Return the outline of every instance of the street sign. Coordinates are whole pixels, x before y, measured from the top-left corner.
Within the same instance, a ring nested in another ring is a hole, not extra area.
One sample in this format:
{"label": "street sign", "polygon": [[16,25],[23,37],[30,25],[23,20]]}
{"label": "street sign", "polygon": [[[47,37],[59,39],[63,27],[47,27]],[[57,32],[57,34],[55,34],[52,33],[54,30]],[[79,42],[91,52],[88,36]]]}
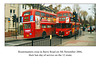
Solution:
{"label": "street sign", "polygon": [[8,22],[10,22],[10,18],[8,18]]}
{"label": "street sign", "polygon": [[21,21],[23,24],[23,17],[21,17]]}

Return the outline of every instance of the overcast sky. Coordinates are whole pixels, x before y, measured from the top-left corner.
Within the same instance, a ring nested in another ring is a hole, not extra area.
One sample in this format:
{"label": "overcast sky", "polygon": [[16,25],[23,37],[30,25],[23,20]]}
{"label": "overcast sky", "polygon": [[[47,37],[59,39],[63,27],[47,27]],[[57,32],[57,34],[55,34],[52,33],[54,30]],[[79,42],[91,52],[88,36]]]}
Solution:
{"label": "overcast sky", "polygon": [[[83,3],[85,4],[79,4],[79,5],[81,9],[79,10],[84,10],[88,12],[88,16],[92,16],[93,14],[93,13],[92,9],[93,3],[85,3],[87,4]],[[74,8],[74,4],[61,4],[61,9],[62,9],[68,6],[71,7],[72,10]],[[57,4],[52,4],[54,8],[56,5],[59,5]],[[45,6],[49,6],[51,4],[45,4]]]}

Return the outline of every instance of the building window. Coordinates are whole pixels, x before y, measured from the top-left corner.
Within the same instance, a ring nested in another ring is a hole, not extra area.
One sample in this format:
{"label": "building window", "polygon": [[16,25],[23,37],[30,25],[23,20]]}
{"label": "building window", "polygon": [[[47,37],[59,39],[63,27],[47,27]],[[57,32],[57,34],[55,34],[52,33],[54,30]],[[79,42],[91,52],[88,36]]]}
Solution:
{"label": "building window", "polygon": [[15,10],[13,10],[14,15],[15,14]]}
{"label": "building window", "polygon": [[22,5],[23,10],[24,9],[24,5]]}
{"label": "building window", "polygon": [[10,9],[10,13],[12,13],[12,9]]}
{"label": "building window", "polygon": [[26,6],[25,4],[25,8],[26,10]]}
{"label": "building window", "polygon": [[10,9],[10,16],[12,16],[12,9]]}

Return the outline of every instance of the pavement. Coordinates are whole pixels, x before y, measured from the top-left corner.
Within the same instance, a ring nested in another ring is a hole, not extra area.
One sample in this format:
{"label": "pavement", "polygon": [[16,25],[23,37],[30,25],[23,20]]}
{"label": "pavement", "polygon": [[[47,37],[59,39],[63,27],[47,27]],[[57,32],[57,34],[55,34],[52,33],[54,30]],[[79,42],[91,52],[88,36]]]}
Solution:
{"label": "pavement", "polygon": [[25,39],[23,35],[18,35],[16,39],[16,36],[6,37],[5,36],[5,41],[9,41],[18,40]]}
{"label": "pavement", "polygon": [[88,32],[84,32],[84,36],[83,33],[80,37],[79,35],[76,40],[74,38],[68,41],[62,43],[60,46],[96,46],[96,32],[91,32],[93,33]]}

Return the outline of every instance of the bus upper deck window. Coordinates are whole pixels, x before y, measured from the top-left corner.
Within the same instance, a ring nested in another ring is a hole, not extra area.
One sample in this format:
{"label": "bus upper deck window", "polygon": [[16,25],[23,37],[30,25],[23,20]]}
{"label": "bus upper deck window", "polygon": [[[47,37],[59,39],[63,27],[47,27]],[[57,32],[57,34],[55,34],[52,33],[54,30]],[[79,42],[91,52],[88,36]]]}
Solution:
{"label": "bus upper deck window", "polygon": [[26,12],[25,11],[24,16],[26,15],[30,15],[30,12]]}
{"label": "bus upper deck window", "polygon": [[46,17],[49,17],[49,14],[46,14]]}
{"label": "bus upper deck window", "polygon": [[68,17],[68,13],[65,13],[62,15]]}
{"label": "bus upper deck window", "polygon": [[41,13],[41,16],[45,16],[45,13]]}
{"label": "bus upper deck window", "polygon": [[62,21],[65,21],[65,18],[62,18]]}
{"label": "bus upper deck window", "polygon": [[63,14],[58,14],[58,17],[61,17],[62,15]]}
{"label": "bus upper deck window", "polygon": [[53,17],[56,18],[56,16]]}
{"label": "bus upper deck window", "polygon": [[40,15],[40,12],[35,12],[35,15]]}
{"label": "bus upper deck window", "polygon": [[53,17],[53,15],[50,15],[50,17]]}
{"label": "bus upper deck window", "polygon": [[73,14],[69,13],[69,16],[72,17],[72,15]]}

